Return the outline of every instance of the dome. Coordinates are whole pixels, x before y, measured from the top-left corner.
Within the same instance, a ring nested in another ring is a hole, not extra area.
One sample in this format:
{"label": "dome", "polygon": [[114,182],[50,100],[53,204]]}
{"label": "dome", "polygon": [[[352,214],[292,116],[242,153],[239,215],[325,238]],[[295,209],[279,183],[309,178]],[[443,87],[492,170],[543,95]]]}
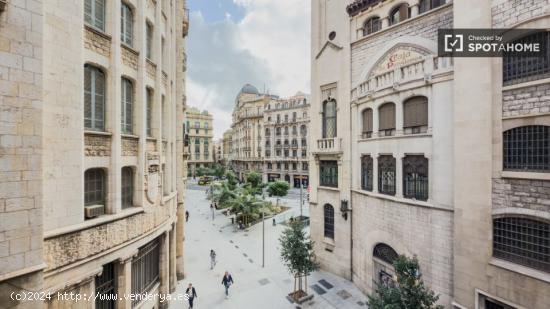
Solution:
{"label": "dome", "polygon": [[257,88],[250,84],[247,84],[243,86],[240,92],[240,93],[253,94],[259,94],[259,92]]}

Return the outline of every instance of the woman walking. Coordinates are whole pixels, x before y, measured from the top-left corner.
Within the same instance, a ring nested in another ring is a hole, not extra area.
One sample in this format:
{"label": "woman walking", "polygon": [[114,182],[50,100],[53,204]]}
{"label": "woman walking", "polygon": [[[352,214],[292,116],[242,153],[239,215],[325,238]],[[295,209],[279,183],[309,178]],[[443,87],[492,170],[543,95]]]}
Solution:
{"label": "woman walking", "polygon": [[224,285],[225,289],[226,299],[230,298],[229,297],[229,288],[234,282],[232,276],[226,271],[223,277],[222,281],[222,285]]}

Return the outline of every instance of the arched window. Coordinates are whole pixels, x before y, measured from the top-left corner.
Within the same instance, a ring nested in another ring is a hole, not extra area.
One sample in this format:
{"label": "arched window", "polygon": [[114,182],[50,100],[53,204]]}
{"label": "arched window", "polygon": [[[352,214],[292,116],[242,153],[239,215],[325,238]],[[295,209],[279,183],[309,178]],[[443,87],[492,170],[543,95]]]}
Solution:
{"label": "arched window", "polygon": [[105,0],[84,0],[84,12],[85,22],[89,25],[93,27],[102,31],[105,31]]}
{"label": "arched window", "polygon": [[86,64],[84,70],[84,116],[85,128],[90,130],[101,131],[105,131],[105,99],[106,95],[105,82],[105,75],[99,68]]}
{"label": "arched window", "polygon": [[285,139],[284,142],[284,146],[288,146],[289,144],[289,143],[288,139]]}
{"label": "arched window", "polygon": [[324,102],[323,107],[323,138],[333,138],[337,136],[337,123],[336,102],[333,98],[329,100]]}
{"label": "arched window", "polygon": [[394,25],[407,19],[410,17],[410,9],[408,5],[409,4],[403,3],[394,8],[391,12],[389,17],[390,25]]}
{"label": "arched window", "polygon": [[405,134],[413,134],[426,133],[428,126],[428,98],[421,96],[411,98],[404,102],[404,106],[403,110],[404,116],[404,120],[403,125]]}
{"label": "arched window", "polygon": [[333,206],[329,204],[325,204],[324,207],[324,237],[327,238],[334,239],[334,210]]}
{"label": "arched window", "polygon": [[378,243],[373,250],[373,255],[374,273],[375,277],[374,279],[377,283],[387,287],[391,286],[395,286],[394,276],[395,274],[395,270],[393,264],[398,257],[398,255],[394,249],[387,245],[383,243]]}
{"label": "arched window", "polygon": [[[516,53],[503,53],[503,82],[504,86],[546,78],[550,77],[550,54],[547,49],[545,53],[538,56],[531,56],[519,55]],[[550,44],[550,31],[540,31],[511,42],[514,44],[525,44],[540,43],[547,46]]]}
{"label": "arched window", "polygon": [[265,134],[266,138],[270,136],[270,129],[269,128],[265,128]]}
{"label": "arched window", "polygon": [[403,194],[405,198],[412,198],[425,201],[428,199],[429,186],[428,167],[428,159],[420,155],[407,155],[403,160]]}
{"label": "arched window", "polygon": [[508,130],[503,133],[503,170],[539,172],[546,172],[550,171],[550,126],[535,125],[533,126],[527,126],[519,127]]}
{"label": "arched window", "polygon": [[122,209],[134,206],[133,205],[134,185],[134,173],[132,167],[123,167],[121,174],[121,193]]}
{"label": "arched window", "polygon": [[395,119],[396,118],[395,113],[395,103],[386,103],[379,107],[379,136],[391,136],[395,135],[396,122]]}
{"label": "arched window", "polygon": [[364,138],[370,138],[372,137],[373,125],[373,113],[372,109],[368,108],[362,112],[363,127],[362,136]]}
{"label": "arched window", "polygon": [[444,0],[420,0],[419,7],[419,13],[421,14],[426,12],[430,10],[445,4],[446,1]]}
{"label": "arched window", "polygon": [[129,5],[125,3],[122,3],[121,8],[121,41],[126,44],[130,46],[132,46],[133,42],[133,13]]}
{"label": "arched window", "polygon": [[90,170],[85,171],[84,180],[84,199],[86,211],[85,212],[85,218],[90,218],[95,217],[101,215],[105,213],[106,197],[106,178],[104,170],[99,168],[89,169]]}
{"label": "arched window", "polygon": [[522,217],[502,217],[493,220],[493,255],[494,257],[550,273],[550,223]]}
{"label": "arched window", "polygon": [[361,162],[361,188],[364,190],[368,191],[372,191],[373,187],[373,160],[371,156],[370,155],[366,155],[362,157]]}
{"label": "arched window", "polygon": [[146,58],[152,60],[153,54],[153,43],[154,29],[152,24],[148,22],[146,22]]}
{"label": "arched window", "polygon": [[381,28],[381,22],[380,18],[376,16],[376,17],[369,18],[364,24],[363,31],[363,35],[365,36],[369,34],[374,33],[380,30]]}
{"label": "arched window", "polygon": [[380,193],[388,195],[395,195],[396,191],[396,160],[393,156],[389,155],[383,155],[378,158],[378,189]]}
{"label": "arched window", "polygon": [[133,103],[134,99],[133,92],[133,85],[131,81],[125,78],[122,78],[121,88],[121,129],[123,133],[129,134],[133,134]]}

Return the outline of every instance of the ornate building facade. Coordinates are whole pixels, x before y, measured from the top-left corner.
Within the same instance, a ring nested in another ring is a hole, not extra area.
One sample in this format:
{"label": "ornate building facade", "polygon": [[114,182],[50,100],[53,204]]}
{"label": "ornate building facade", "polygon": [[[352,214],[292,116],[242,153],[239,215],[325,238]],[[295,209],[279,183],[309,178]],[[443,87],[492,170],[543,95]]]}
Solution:
{"label": "ornate building facade", "polygon": [[[392,263],[398,254],[418,257],[425,283],[439,295],[441,305],[457,308],[546,308],[550,306],[550,254],[549,164],[550,122],[549,76],[548,56],[537,58],[534,67],[527,64],[532,62],[506,55],[495,58],[447,58],[437,56],[437,30],[447,28],[520,28],[549,29],[550,11],[547,1],[529,0],[521,1],[495,0],[491,1],[377,0],[336,1],[314,0],[312,4],[312,77],[310,182],[312,189],[310,195],[311,232],[318,258],[323,268],[349,278],[366,293],[373,293],[376,282],[386,284],[395,279]],[[549,32],[541,29],[517,40],[548,42]]]}
{"label": "ornate building facade", "polygon": [[264,181],[270,181],[282,180],[286,181],[295,187],[299,187],[301,182],[306,188],[309,180],[308,167],[308,140],[307,140],[309,125],[309,97],[302,93],[299,93],[287,99],[280,99],[268,104],[264,111],[264,120],[263,118],[265,139],[264,148]]}
{"label": "ornate building facade", "polygon": [[222,140],[222,148],[223,164],[226,168],[227,167],[229,166],[231,161],[232,161],[233,147],[233,130],[229,129],[224,132]]}
{"label": "ornate building facade", "polygon": [[[101,293],[124,295],[150,293],[167,294],[175,290],[177,280],[183,278],[183,214],[184,188],[183,131],[185,100],[185,44],[189,23],[185,1],[136,1],[70,0],[58,2],[37,0],[30,3],[10,1],[0,7],[0,38],[2,42],[1,85],[10,91],[0,91],[1,126],[0,139],[2,151],[0,181],[0,297],[2,304],[9,308],[39,308],[39,302],[18,300],[10,297],[11,292],[77,293],[89,295]],[[52,296],[43,306],[50,308],[70,307],[103,308],[160,308],[168,306],[157,299],[124,298],[75,303],[73,299],[64,299]]]}
{"label": "ornate building facade", "polygon": [[212,165],[214,161],[213,129],[213,116],[206,111],[201,111],[193,107],[186,110],[186,125],[189,142],[188,172],[190,176],[195,176],[197,168],[202,167],[208,167]]}

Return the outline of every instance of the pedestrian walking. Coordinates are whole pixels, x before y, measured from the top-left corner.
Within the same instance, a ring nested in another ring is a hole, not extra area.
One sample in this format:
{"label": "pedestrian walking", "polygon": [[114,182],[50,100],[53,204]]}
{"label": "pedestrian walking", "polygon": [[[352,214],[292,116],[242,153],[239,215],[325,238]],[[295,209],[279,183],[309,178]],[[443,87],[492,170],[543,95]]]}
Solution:
{"label": "pedestrian walking", "polygon": [[210,254],[211,270],[213,269],[216,264],[216,254],[214,250],[212,249],[211,248]]}
{"label": "pedestrian walking", "polygon": [[193,308],[193,302],[195,297],[198,297],[195,288],[191,285],[193,284],[189,283],[188,287],[186,290],[186,295],[188,299],[189,307],[189,308]]}
{"label": "pedestrian walking", "polygon": [[226,270],[222,280],[222,285],[224,285],[225,289],[226,299],[229,298],[229,288],[234,282],[232,276],[227,272]]}
{"label": "pedestrian walking", "polygon": [[185,214],[186,222],[188,222],[189,216],[189,212],[186,210]]}
{"label": "pedestrian walking", "polygon": [[272,221],[272,225],[275,226],[276,226],[276,220],[273,216]]}

